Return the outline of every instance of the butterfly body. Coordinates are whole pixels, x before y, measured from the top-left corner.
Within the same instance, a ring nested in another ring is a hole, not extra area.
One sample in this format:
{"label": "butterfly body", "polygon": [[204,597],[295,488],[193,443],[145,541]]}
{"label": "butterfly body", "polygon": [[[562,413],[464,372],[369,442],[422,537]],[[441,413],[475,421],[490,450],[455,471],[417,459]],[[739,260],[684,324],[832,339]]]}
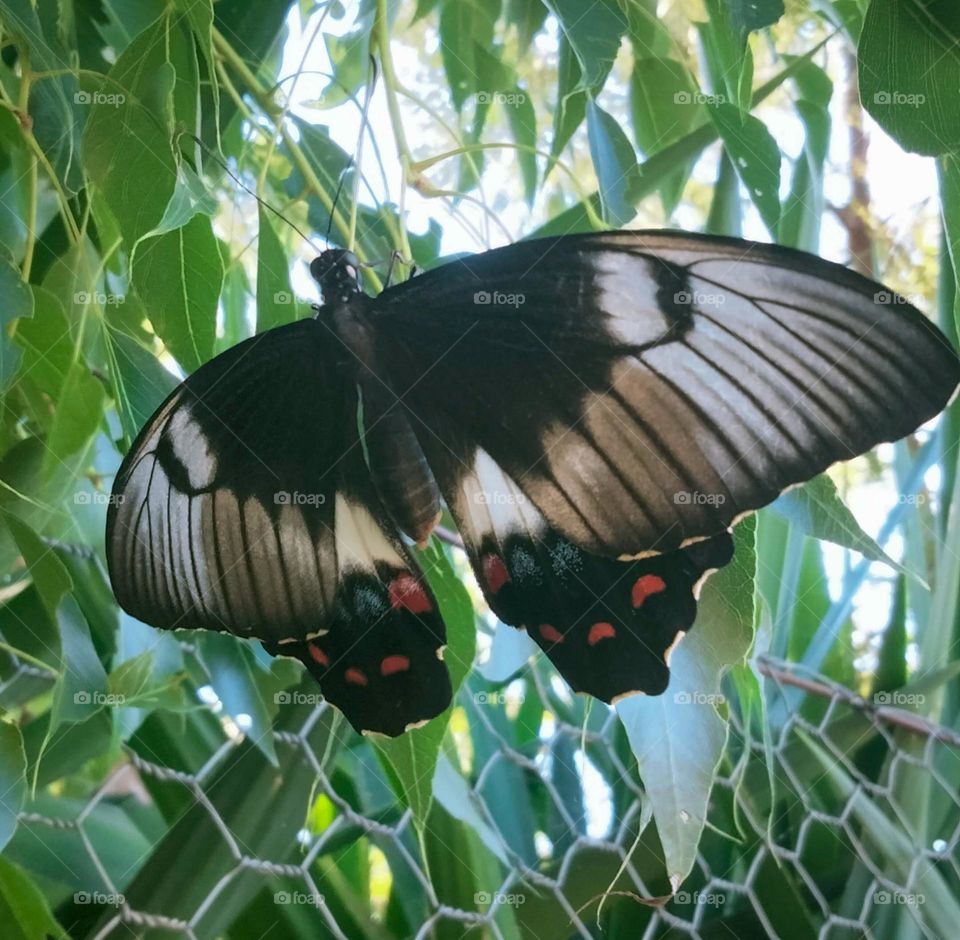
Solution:
{"label": "butterfly body", "polygon": [[669,232],[622,232],[572,236],[521,243],[451,263],[369,297],[360,288],[358,260],[347,251],[326,251],[310,265],[325,300],[315,316],[253,337],[205,364],[176,389],[141,431],[118,472],[108,519],[108,564],[117,599],[128,612],[160,628],[203,627],[261,640],[269,651],[299,658],[356,728],[394,735],[443,711],[452,693],[443,655],[445,631],[438,604],[403,537],[423,545],[447,506],[487,601],[502,621],[526,629],[573,687],[609,702],[636,691],[657,694],[667,686],[670,651],[695,620],[697,588],[709,571],[730,562],[730,524],[831,464],[908,433],[942,409],[960,381],[960,361],[943,336],[911,305],[880,303],[879,286],[839,266],[777,246]]}

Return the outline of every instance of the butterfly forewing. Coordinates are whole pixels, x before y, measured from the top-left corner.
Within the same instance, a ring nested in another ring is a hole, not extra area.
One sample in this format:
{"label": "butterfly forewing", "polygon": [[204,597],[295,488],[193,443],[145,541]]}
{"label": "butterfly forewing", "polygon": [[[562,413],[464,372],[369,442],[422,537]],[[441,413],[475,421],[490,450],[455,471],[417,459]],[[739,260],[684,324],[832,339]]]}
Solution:
{"label": "butterfly forewing", "polygon": [[943,408],[960,379],[957,356],[939,332],[917,310],[875,284],[837,265],[777,246],[685,234],[625,232],[570,236],[517,244],[445,266],[385,292],[375,303],[372,320],[391,381],[409,409],[420,438],[443,441],[434,459],[450,464],[446,475],[465,473],[480,448],[511,477],[554,529],[587,550],[615,556],[676,549],[690,540],[721,532],[742,513],[766,505],[788,486],[813,477],[831,464],[908,433]]}

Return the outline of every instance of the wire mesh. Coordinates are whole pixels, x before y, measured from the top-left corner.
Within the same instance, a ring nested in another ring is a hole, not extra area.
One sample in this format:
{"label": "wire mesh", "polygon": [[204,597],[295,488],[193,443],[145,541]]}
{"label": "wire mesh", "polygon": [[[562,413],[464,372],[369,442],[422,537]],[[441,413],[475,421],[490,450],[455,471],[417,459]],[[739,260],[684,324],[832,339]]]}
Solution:
{"label": "wire mesh", "polygon": [[[460,692],[461,717],[452,724],[454,747],[443,754],[435,788],[445,794],[426,822],[433,845],[468,829],[497,864],[473,875],[485,890],[451,901],[441,857],[419,837],[413,813],[387,787],[373,745],[353,733],[306,683],[288,692],[272,733],[276,768],[213,702],[203,705],[209,734],[171,753],[150,753],[141,734],[132,734],[107,774],[87,792],[72,793],[76,813],[47,812],[39,795],[18,822],[63,864],[62,880],[80,868],[88,874],[72,900],[90,912],[71,927],[71,936],[221,936],[248,901],[265,893],[272,905],[296,907],[311,936],[364,937],[345,898],[341,870],[357,847],[373,873],[363,905],[384,925],[391,905],[405,906],[416,937],[599,937],[614,924],[629,925],[624,937],[888,937],[890,905],[909,931],[902,934],[938,938],[937,891],[957,892],[960,809],[957,781],[960,736],[917,715],[894,692],[868,700],[823,676],[801,674],[790,663],[760,660],[767,709],[781,700],[787,717],[776,727],[742,719],[743,709],[730,707],[730,733],[694,870],[672,898],[664,878],[662,855],[643,789],[616,713],[596,704],[581,724],[563,719],[563,690],[540,659],[521,679],[500,690],[479,691],[474,680]],[[160,810],[168,828],[142,836],[122,860],[108,857],[92,831],[111,808],[132,802]],[[47,681],[41,669],[10,659],[0,688],[1,701],[17,683]],[[534,728],[515,712],[525,683],[556,710],[541,710]],[[511,808],[522,793],[546,823],[528,839]],[[327,808],[322,821],[307,814],[320,804]],[[447,848],[469,867],[458,843]],[[274,808],[301,806],[301,816]]]}

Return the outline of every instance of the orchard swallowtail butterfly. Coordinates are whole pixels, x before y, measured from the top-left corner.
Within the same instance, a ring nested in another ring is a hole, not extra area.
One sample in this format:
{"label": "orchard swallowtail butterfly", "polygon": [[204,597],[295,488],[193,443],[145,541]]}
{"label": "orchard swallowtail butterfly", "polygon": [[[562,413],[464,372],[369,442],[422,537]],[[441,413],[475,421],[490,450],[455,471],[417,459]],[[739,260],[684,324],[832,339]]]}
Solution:
{"label": "orchard swallowtail butterfly", "polygon": [[451,685],[443,658],[445,629],[436,600],[407,545],[425,542],[448,506],[489,606],[504,622],[526,629],[573,688],[609,702],[632,692],[661,693],[667,685],[669,652],[695,620],[697,587],[706,574],[732,559],[731,524],[834,463],[906,435],[944,408],[960,380],[959,358],[943,335],[914,307],[847,268],[778,246],[674,232],[631,232],[574,235],[522,242],[443,265],[370,297],[361,291],[357,259],[345,250],[327,250],[310,265],[325,300],[317,315],[249,338],[203,365],[174,391],[142,429],[117,474],[107,525],[109,575],[122,608],[157,628],[208,628],[260,640],[271,653],[299,658],[356,729],[395,735],[442,712],[450,703]]}

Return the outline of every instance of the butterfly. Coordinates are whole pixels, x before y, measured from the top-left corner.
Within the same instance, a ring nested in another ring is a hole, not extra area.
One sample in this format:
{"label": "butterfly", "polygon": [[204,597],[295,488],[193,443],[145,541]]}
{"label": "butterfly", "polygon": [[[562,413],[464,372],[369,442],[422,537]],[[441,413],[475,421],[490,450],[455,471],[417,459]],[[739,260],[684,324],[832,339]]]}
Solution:
{"label": "butterfly", "polygon": [[357,257],[342,249],[325,250],[310,266],[325,301],[316,315],[251,337],[206,363],[177,387],[141,430],[117,473],[107,521],[107,556],[112,587],[122,608],[157,628],[206,628],[260,641],[270,653],[299,658],[355,729],[394,736],[441,713],[451,701],[442,612],[411,548],[426,544],[446,508],[457,527],[482,591],[499,619],[526,630],[572,687],[609,703],[634,692],[661,693],[669,683],[669,653],[695,620],[697,591],[705,576],[732,560],[732,524],[835,463],[904,436],[942,410],[960,382],[959,357],[937,328],[907,301],[840,265],[780,246],[677,232],[633,231],[570,235],[522,242],[450,262],[369,297],[362,291]]}

